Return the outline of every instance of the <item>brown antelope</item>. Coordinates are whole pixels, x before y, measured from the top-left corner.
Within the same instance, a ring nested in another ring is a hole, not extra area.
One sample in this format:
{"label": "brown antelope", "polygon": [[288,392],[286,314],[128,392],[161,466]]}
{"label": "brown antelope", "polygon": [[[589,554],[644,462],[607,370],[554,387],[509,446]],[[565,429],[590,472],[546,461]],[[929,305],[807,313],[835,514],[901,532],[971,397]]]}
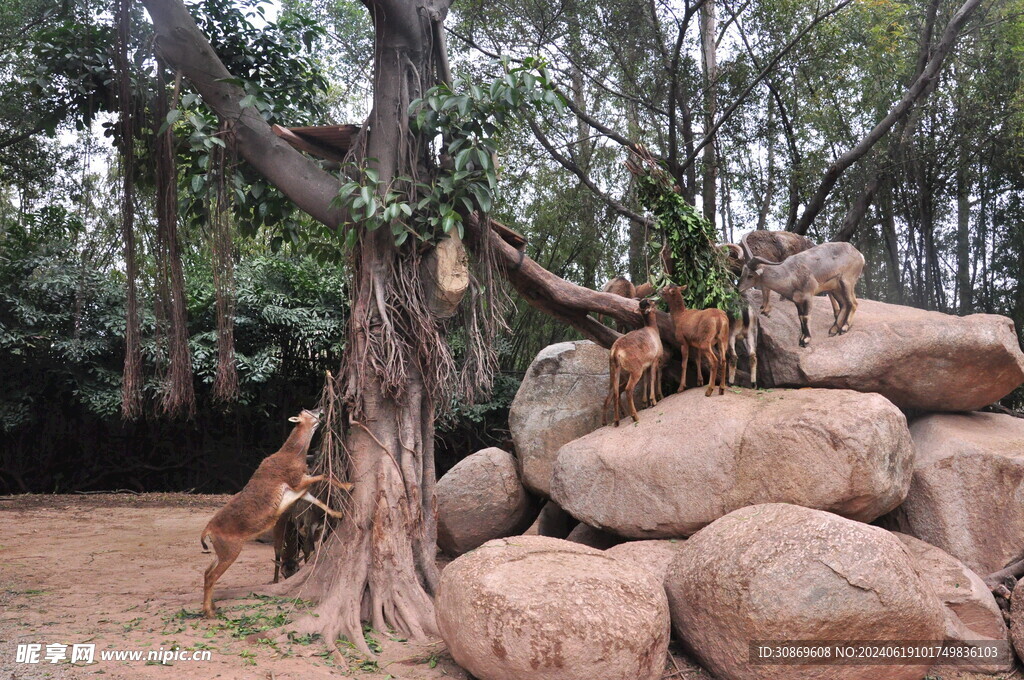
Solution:
{"label": "brown antelope", "polygon": [[649,299],[640,300],[640,311],[645,321],[645,327],[630,332],[616,339],[611,348],[609,358],[609,368],[610,374],[609,391],[604,404],[602,415],[603,424],[607,425],[607,418],[610,402],[614,410],[614,425],[619,426],[621,404],[619,394],[622,388],[621,375],[623,370],[629,375],[625,387],[631,416],[636,423],[639,419],[634,401],[634,390],[637,384],[646,374],[648,379],[644,391],[647,404],[652,406],[657,403],[657,394],[660,390],[660,370],[663,347],[657,325],[656,307]]}
{"label": "brown antelope", "polygon": [[801,325],[800,346],[805,347],[809,344],[810,338],[808,323],[811,302],[818,293],[827,293],[831,300],[835,321],[829,332],[829,337],[849,331],[857,305],[855,286],[862,273],[865,262],[863,255],[853,246],[846,242],[832,242],[819,245],[791,256],[780,263],[767,261],[748,252],[748,259],[742,270],[739,286],[740,293],[754,286],[774,291],[795,303]]}
{"label": "brown antelope", "polygon": [[[756,230],[745,235],[741,240],[742,245],[732,244],[722,244],[729,250],[728,267],[737,276],[741,275],[742,268],[750,256],[756,256],[769,261],[780,262],[793,255],[814,247],[814,242],[804,236],[787,231]],[[769,316],[771,309],[770,293],[768,289],[761,287],[762,299],[760,313]]]}
{"label": "brown antelope", "polygon": [[723,394],[727,376],[727,349],[729,340],[730,324],[729,319],[725,312],[719,309],[692,310],[686,308],[682,293],[687,288],[673,285],[662,289],[661,294],[668,304],[677,342],[680,346],[682,357],[682,374],[678,392],[685,390],[686,378],[686,369],[690,347],[696,350],[695,361],[697,373],[698,387],[703,384],[702,359],[707,358],[710,368],[710,381],[707,385],[705,396],[711,396],[714,390],[715,380],[719,379],[719,394]]}
{"label": "brown antelope", "polygon": [[244,543],[270,528],[275,526],[275,544],[278,540],[276,526],[281,516],[300,498],[320,508],[332,517],[340,517],[341,513],[331,509],[310,493],[309,486],[324,480],[342,491],[351,491],[352,484],[340,482],[330,475],[308,476],[306,455],[313,435],[319,425],[322,412],[318,410],[304,410],[297,416],[290,418],[296,425],[280,450],[264,459],[243,489],[232,497],[210,520],[201,534],[201,545],[207,551],[206,538],[210,536],[216,558],[205,571],[203,608],[205,616],[212,619],[216,614],[212,596],[214,584],[238,557]]}

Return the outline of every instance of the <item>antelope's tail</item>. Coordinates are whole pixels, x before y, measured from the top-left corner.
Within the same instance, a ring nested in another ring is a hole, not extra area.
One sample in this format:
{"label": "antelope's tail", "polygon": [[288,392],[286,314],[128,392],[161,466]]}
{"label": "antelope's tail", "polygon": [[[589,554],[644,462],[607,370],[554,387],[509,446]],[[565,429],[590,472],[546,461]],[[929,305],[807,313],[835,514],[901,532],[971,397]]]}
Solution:
{"label": "antelope's tail", "polygon": [[210,534],[209,525],[201,532],[200,541],[204,553],[209,553],[210,550],[206,543],[206,537]]}

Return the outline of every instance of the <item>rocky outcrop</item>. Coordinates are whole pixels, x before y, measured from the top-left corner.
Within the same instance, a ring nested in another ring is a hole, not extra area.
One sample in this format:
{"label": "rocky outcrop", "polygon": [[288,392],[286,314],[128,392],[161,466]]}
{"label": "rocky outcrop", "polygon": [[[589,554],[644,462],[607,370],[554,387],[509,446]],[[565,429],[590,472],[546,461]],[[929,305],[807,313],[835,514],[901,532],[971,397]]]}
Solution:
{"label": "rocky outcrop", "polygon": [[951,555],[925,542],[905,534],[894,533],[910,553],[917,569],[926,586],[944,606],[945,620],[945,638],[947,642],[976,647],[990,643],[1001,645],[1006,651],[999,663],[958,664],[957,669],[994,674],[1008,672],[1013,668],[1013,658],[1009,650],[1009,634],[1000,610],[992,594],[980,577]]}
{"label": "rocky outcrop", "polygon": [[609,380],[608,351],[590,341],[560,343],[546,347],[536,357],[528,369],[510,408],[509,425],[516,452],[522,464],[524,484],[531,490],[544,496],[549,496],[551,473],[556,453],[562,445],[601,427],[603,402],[607,394]]}
{"label": "rocky outcrop", "polygon": [[663,586],[648,572],[583,545],[541,536],[522,536],[491,541],[476,550],[451,562],[442,573],[436,604],[438,628],[454,660],[480,680],[655,680],[662,675],[669,635],[668,605]]}
{"label": "rocky outcrop", "polygon": [[516,461],[512,455],[500,449],[491,447],[477,452],[462,460],[438,481],[436,487],[439,547],[450,555],[460,555],[481,545],[489,540],[520,533],[532,523],[539,511],[539,503],[531,497],[520,482]]}
{"label": "rocky outcrop", "polygon": [[934,414],[914,420],[910,429],[917,452],[910,489],[905,502],[885,520],[887,526],[916,537],[947,552],[982,576],[995,572],[1019,555],[1024,547],[1024,505],[1018,500],[1024,497],[1024,420],[1001,414],[971,413],[967,414]]}
{"label": "rocky outcrop", "polygon": [[845,390],[779,390],[768,392],[732,389],[721,396],[704,397],[702,390],[694,389],[664,399],[634,426],[603,428],[562,446],[557,458],[552,483],[552,498],[573,516],[592,526],[633,538],[667,538],[687,536],[737,508],[764,502],[785,502],[833,512],[867,523],[901,503],[910,483],[913,449],[903,413],[882,396]]}
{"label": "rocky outcrop", "polygon": [[685,542],[666,579],[674,631],[699,661],[720,680],[785,680],[821,678],[832,680],[921,680],[930,665],[904,666],[827,665],[780,665],[749,663],[751,642],[790,640],[880,641],[941,640],[944,634],[943,607],[918,576],[909,553],[900,541],[884,530],[829,513],[786,504],[763,504],[736,510],[708,526]]}
{"label": "rocky outcrop", "polygon": [[[979,314],[962,317],[861,299],[850,331],[842,336],[828,338],[828,331],[834,320],[830,303],[824,296],[814,300],[809,321],[812,340],[809,348],[799,348],[799,321],[793,303],[774,297],[771,317],[761,316],[760,371],[764,384],[786,387],[828,387],[880,393],[902,409],[921,411],[971,411],[997,401],[1024,382],[1024,360],[1011,319],[1002,316]],[[760,303],[760,293],[753,294],[755,305]]]}

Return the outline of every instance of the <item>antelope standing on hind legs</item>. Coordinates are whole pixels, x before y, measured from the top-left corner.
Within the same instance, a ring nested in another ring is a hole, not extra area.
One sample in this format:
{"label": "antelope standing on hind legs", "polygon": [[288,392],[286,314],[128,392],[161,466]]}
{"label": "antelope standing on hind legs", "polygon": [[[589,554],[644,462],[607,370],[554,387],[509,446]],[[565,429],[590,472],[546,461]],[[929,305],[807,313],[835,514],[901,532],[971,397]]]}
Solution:
{"label": "antelope standing on hind legs", "polygon": [[[288,420],[297,424],[280,450],[264,459],[244,488],[215,513],[201,534],[201,545],[207,550],[206,538],[210,536],[216,558],[205,571],[203,609],[206,617],[213,618],[216,614],[212,596],[214,584],[238,557],[244,543],[277,524],[282,515],[300,498],[320,508],[334,518],[342,514],[331,509],[310,493],[309,486],[324,480],[340,490],[349,491],[354,485],[340,482],[330,475],[308,476],[306,456],[313,435],[320,423],[321,411],[305,410]],[[280,539],[275,534],[275,544]]]}
{"label": "antelope standing on hind legs", "polygon": [[646,373],[648,378],[645,388],[645,397],[648,405],[652,406],[657,403],[657,395],[660,391],[660,370],[663,347],[657,325],[656,308],[650,300],[644,299],[640,301],[640,311],[645,320],[645,327],[632,331],[616,339],[611,348],[609,358],[610,379],[609,390],[602,412],[602,422],[606,426],[609,406],[611,401],[614,411],[614,425],[619,426],[621,404],[619,394],[622,388],[621,373],[623,370],[629,375],[625,387],[631,416],[635,422],[639,421],[633,394],[636,385]]}
{"label": "antelope standing on hind legs", "polygon": [[725,312],[716,308],[701,310],[686,309],[682,293],[686,286],[668,286],[660,292],[668,304],[677,342],[680,346],[682,357],[682,374],[678,392],[684,391],[686,382],[686,369],[690,347],[696,350],[695,361],[697,373],[698,386],[703,383],[702,368],[702,360],[706,357],[710,366],[710,379],[704,396],[709,396],[713,394],[716,377],[719,381],[719,394],[723,394],[728,372],[727,357],[727,348],[729,343],[730,323]]}

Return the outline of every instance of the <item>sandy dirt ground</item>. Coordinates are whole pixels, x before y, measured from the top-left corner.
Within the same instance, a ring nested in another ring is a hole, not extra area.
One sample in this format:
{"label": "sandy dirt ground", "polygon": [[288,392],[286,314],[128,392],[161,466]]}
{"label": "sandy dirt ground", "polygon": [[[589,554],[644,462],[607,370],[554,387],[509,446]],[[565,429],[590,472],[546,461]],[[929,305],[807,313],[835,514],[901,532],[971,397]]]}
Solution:
{"label": "sandy dirt ground", "polygon": [[[441,641],[414,644],[386,631],[366,631],[369,642],[381,652],[374,661],[347,651],[345,664],[335,663],[319,640],[298,639],[279,643],[253,642],[260,631],[285,625],[309,606],[308,602],[260,597],[218,601],[221,617],[212,622],[200,618],[201,579],[211,556],[201,553],[198,537],[208,518],[228,497],[173,494],[41,496],[0,497],[0,680],[47,678],[161,679],[190,680],[228,679],[305,680],[344,677],[365,679],[470,680],[470,676],[452,661]],[[271,582],[273,547],[253,542],[217,584],[224,588],[255,588]],[[46,662],[46,645],[65,645],[68,656],[74,644],[96,645],[94,663]],[[679,653],[666,660],[665,680],[714,680]],[[193,654],[208,652],[209,660],[146,661],[149,652],[176,650]],[[40,664],[17,663],[18,644],[40,644]],[[940,669],[931,671],[930,680],[978,680],[989,677]],[[142,660],[101,660],[102,652],[142,652]],[[1005,678],[1024,680],[1019,670]],[[885,669],[879,669],[878,680],[885,680]]]}

